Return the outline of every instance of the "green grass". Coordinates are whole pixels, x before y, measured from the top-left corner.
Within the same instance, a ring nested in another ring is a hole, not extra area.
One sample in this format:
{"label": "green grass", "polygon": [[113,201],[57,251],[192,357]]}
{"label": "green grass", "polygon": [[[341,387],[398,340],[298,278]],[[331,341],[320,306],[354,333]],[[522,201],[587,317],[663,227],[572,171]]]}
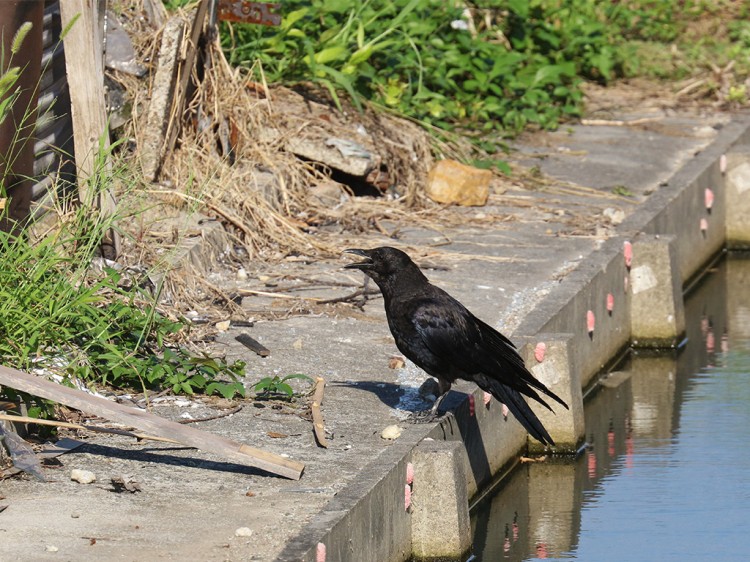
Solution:
{"label": "green grass", "polygon": [[[489,0],[461,3],[432,0],[287,0],[282,3],[283,22],[280,28],[246,25],[222,25],[222,43],[231,63],[259,71],[261,66],[268,81],[290,85],[316,85],[327,90],[336,104],[344,94],[359,108],[365,101],[402,114],[426,125],[488,138],[512,135],[528,127],[556,128],[562,121],[579,116],[583,108],[582,81],[606,83],[623,75],[678,80],[736,60],[737,85],[732,95],[742,98],[740,84],[748,74],[747,54],[750,43],[749,7],[742,2],[694,0],[628,0],[603,2],[591,0]],[[169,7],[187,4],[186,0],[171,0]],[[463,15],[464,7],[472,12],[471,22]]]}
{"label": "green grass", "polygon": [[[244,372],[244,363],[193,354],[179,343],[186,340],[189,324],[178,318],[169,318],[157,310],[158,289],[152,293],[141,289],[138,280],[127,284],[119,271],[112,267],[92,268],[104,234],[113,228],[117,217],[108,216],[74,201],[66,201],[59,204],[59,219],[54,230],[32,244],[30,227],[16,236],[0,231],[0,363],[8,367],[59,376],[67,385],[76,381],[86,386],[105,386],[145,392],[167,389],[175,393],[190,394],[200,392],[227,397],[244,396],[245,390],[240,378]],[[112,154],[100,152],[86,191],[93,196],[110,190],[115,183],[128,184],[126,169],[104,166]],[[0,100],[11,100],[0,104],[0,122],[7,117],[17,92],[17,84],[22,68],[8,64],[9,69],[0,76]],[[31,404],[30,415],[50,414],[51,403],[28,396],[21,397]],[[23,40],[23,27],[14,40],[11,55],[17,53]],[[14,400],[19,397],[12,388],[2,387],[0,396]]]}

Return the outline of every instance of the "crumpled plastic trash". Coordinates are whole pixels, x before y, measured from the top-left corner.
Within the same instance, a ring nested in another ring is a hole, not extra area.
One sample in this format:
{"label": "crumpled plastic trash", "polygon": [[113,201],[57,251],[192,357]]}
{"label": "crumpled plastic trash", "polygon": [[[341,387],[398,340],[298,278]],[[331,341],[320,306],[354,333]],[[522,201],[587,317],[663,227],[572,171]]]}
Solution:
{"label": "crumpled plastic trash", "polygon": [[0,440],[7,450],[13,463],[14,467],[35,477],[39,481],[46,482],[41,465],[36,455],[29,445],[20,437],[17,434],[0,423]]}

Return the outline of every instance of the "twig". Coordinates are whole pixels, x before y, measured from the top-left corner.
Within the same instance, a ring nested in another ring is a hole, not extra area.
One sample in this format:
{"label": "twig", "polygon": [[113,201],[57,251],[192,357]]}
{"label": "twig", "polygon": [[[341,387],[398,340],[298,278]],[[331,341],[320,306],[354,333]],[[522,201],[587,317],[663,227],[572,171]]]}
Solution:
{"label": "twig", "polygon": [[329,445],[325,436],[325,427],[320,407],[322,402],[325,385],[325,380],[321,377],[317,377],[315,384],[311,409],[313,421],[314,434],[319,445],[324,448],[328,448]]}
{"label": "twig", "polygon": [[259,342],[244,332],[235,337],[235,340],[242,344],[249,349],[253,351],[257,354],[262,357],[266,357],[271,354],[269,350]]}
{"label": "twig", "polygon": [[331,304],[341,302],[347,302],[361,296],[367,296],[377,294],[381,291],[375,289],[371,289],[361,288],[348,295],[322,300],[317,301],[317,304]]}
{"label": "twig", "polygon": [[205,417],[196,419],[183,419],[177,421],[182,424],[195,423],[209,421],[226,417],[236,413],[240,411],[244,406],[240,405],[232,409],[210,416]]}
{"label": "twig", "polygon": [[588,126],[627,126],[638,125],[661,120],[661,117],[646,117],[630,120],[616,120],[594,119],[582,119],[580,124]]}
{"label": "twig", "polygon": [[304,297],[288,295],[280,293],[266,291],[262,291],[247,289],[238,289],[236,293],[240,296],[245,296],[254,295],[285,299],[296,300],[308,300],[317,301],[320,299],[308,297]]}
{"label": "twig", "polygon": [[62,427],[72,429],[85,430],[133,437],[140,440],[149,440],[173,443],[181,443],[178,441],[167,438],[147,435],[124,430],[77,424],[55,420],[49,420],[20,416],[0,414],[0,420],[4,420],[17,423],[29,423],[43,425]]}

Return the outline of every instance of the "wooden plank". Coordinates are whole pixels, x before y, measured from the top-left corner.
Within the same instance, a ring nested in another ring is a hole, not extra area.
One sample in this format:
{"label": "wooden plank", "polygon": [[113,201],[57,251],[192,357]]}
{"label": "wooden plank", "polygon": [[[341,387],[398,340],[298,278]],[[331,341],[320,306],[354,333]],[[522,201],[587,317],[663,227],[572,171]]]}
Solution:
{"label": "wooden plank", "polygon": [[[106,216],[113,216],[116,210],[116,201],[110,189],[96,195],[89,189],[87,181],[96,171],[97,154],[100,148],[106,153],[109,148],[104,82],[103,39],[103,30],[100,25],[99,0],[60,0],[60,11],[63,30],[77,18],[63,40],[65,53],[67,79],[70,93],[74,143],[79,195],[82,204],[97,209]],[[120,237],[112,228],[105,236],[102,246],[106,258],[115,259],[120,253]],[[108,161],[105,170],[110,171],[111,167]]]}
{"label": "wooden plank", "polygon": [[142,171],[145,179],[151,182],[156,181],[166,150],[167,131],[170,123],[170,116],[174,111],[175,90],[177,86],[177,79],[180,62],[180,54],[186,25],[181,15],[171,17],[162,31],[160,49],[156,69],[153,76],[151,96],[149,104],[146,126],[142,134],[139,153]]}
{"label": "wooden plank", "polygon": [[165,419],[145,411],[106,400],[75,389],[63,386],[43,378],[0,365],[0,385],[5,386],[66,405],[75,409],[134,427],[149,434],[170,438],[183,444],[216,454],[227,460],[296,480],[300,478],[304,469],[303,464],[223,437],[212,433],[206,432]]}
{"label": "wooden plank", "polygon": [[165,155],[173,150],[181,127],[187,97],[188,87],[197,58],[197,48],[211,0],[202,0],[197,9],[193,20],[191,34],[186,49],[185,57],[180,67],[176,91],[166,137]]}

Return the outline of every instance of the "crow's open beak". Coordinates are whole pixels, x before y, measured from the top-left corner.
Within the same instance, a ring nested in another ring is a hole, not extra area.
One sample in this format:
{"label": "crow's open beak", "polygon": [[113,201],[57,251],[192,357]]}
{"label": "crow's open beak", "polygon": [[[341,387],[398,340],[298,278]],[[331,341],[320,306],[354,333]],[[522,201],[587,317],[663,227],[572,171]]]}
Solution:
{"label": "crow's open beak", "polygon": [[344,266],[345,269],[358,269],[362,270],[371,267],[373,264],[373,260],[369,255],[368,251],[361,249],[347,249],[343,252],[357,255],[364,258],[364,261],[361,262],[351,263]]}

